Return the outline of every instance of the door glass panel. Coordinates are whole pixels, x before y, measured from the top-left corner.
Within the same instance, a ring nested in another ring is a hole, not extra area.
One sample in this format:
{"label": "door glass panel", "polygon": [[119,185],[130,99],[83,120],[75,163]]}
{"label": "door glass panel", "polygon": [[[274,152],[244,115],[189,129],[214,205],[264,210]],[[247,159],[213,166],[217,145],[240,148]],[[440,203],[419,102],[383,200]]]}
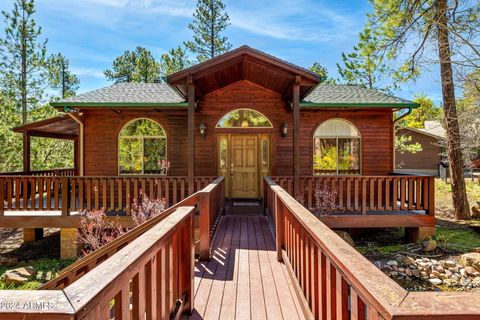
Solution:
{"label": "door glass panel", "polygon": [[219,166],[220,170],[226,170],[227,168],[227,152],[228,152],[227,148],[228,142],[227,137],[222,137],[220,138],[219,147]]}

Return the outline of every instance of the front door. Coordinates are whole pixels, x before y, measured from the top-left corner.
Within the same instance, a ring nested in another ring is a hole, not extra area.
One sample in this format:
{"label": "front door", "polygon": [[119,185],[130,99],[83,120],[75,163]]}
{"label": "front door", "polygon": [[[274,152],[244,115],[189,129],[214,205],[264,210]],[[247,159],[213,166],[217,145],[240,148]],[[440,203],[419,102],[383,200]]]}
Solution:
{"label": "front door", "polygon": [[256,198],[260,197],[263,177],[269,174],[270,162],[270,139],[268,135],[240,134],[223,134],[219,136],[218,144],[219,174],[225,177],[226,187],[226,196],[232,198]]}

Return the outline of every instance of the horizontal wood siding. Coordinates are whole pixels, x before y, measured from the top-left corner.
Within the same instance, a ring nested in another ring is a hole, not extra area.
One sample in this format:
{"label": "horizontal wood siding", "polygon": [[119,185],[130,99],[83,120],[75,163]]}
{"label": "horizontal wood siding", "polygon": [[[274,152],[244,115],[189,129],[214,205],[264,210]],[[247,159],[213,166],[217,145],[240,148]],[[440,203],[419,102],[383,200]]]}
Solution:
{"label": "horizontal wood siding", "polygon": [[411,143],[418,143],[422,146],[422,150],[414,154],[406,152],[402,154],[396,150],[396,168],[398,169],[437,170],[440,162],[440,155],[441,149],[436,138],[405,129],[401,129],[397,131],[397,136],[406,136],[412,138]]}
{"label": "horizontal wood siding", "polygon": [[[271,175],[293,175],[293,115],[283,96],[244,79],[205,95],[197,106],[195,116],[195,176],[208,176],[217,175],[217,134],[230,133],[271,134]],[[187,175],[187,110],[168,111],[122,110],[119,114],[111,110],[85,110],[85,175],[116,175],[118,171],[118,133],[127,122],[135,118],[146,117],[158,121],[167,132],[168,142],[168,158],[171,162],[171,175]],[[321,109],[323,110],[300,110],[300,175],[312,175],[312,157],[313,133],[320,123],[331,118],[344,118],[357,126],[362,136],[362,175],[384,175],[392,171],[392,110]],[[256,110],[267,116],[273,125],[273,129],[216,129],[215,127],[219,119],[228,112],[239,108],[248,108]],[[201,138],[198,128],[201,123],[206,124],[206,136]],[[288,126],[288,136],[282,137],[281,128],[286,122]]]}
{"label": "horizontal wood siding", "polygon": [[118,175],[118,135],[122,127],[131,120],[144,117],[157,121],[163,127],[167,134],[168,143],[167,150],[167,155],[168,159],[171,163],[170,175],[187,175],[187,117],[186,110],[170,111],[163,111],[159,112],[155,111],[139,110],[122,110],[120,114],[110,110],[89,110],[85,112],[85,175]]}

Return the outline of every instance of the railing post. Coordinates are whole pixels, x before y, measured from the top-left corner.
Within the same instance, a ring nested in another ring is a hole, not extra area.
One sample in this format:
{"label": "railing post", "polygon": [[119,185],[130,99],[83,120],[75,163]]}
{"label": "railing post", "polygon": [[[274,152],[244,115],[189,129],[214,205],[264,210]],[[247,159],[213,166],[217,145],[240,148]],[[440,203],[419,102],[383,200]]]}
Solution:
{"label": "railing post", "polygon": [[184,224],[180,239],[181,247],[179,254],[180,262],[179,267],[180,295],[185,294],[185,305],[182,312],[191,315],[194,307],[194,231],[194,217],[195,211],[193,210]]}
{"label": "railing post", "polygon": [[435,217],[435,177],[431,176],[428,180],[428,197],[429,195],[428,215]]}
{"label": "railing post", "polygon": [[284,206],[280,205],[280,201],[278,199],[276,194],[273,195],[274,199],[274,202],[275,230],[276,247],[277,253],[277,260],[280,262],[284,261],[283,260],[282,256],[282,252],[284,245]]}
{"label": "railing post", "polygon": [[200,192],[199,197],[199,209],[200,213],[199,220],[199,228],[200,232],[199,236],[200,240],[199,245],[199,260],[210,260],[210,232],[211,220],[210,222],[211,217],[210,210],[211,210],[210,203],[210,194],[208,193]]}
{"label": "railing post", "polygon": [[62,190],[62,206],[61,210],[62,216],[68,216],[69,212],[69,178],[65,177],[63,177],[61,178]]}
{"label": "railing post", "polygon": [[4,208],[5,192],[4,183],[5,181],[2,177],[0,180],[0,216],[3,216],[4,214]]}

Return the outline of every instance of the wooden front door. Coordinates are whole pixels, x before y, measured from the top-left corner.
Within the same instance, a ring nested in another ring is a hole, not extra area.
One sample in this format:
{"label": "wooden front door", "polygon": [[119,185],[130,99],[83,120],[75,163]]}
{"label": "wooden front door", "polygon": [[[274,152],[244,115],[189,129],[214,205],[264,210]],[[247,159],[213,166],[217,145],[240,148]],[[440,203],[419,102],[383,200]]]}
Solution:
{"label": "wooden front door", "polygon": [[254,198],[258,197],[258,155],[257,136],[249,135],[232,135],[231,138],[230,150],[231,158],[230,166],[231,184],[231,198]]}
{"label": "wooden front door", "polygon": [[218,163],[219,175],[224,176],[226,185],[226,196],[230,198],[259,198],[261,195],[263,177],[269,175],[270,167],[270,136],[263,134],[220,134],[218,137]]}

